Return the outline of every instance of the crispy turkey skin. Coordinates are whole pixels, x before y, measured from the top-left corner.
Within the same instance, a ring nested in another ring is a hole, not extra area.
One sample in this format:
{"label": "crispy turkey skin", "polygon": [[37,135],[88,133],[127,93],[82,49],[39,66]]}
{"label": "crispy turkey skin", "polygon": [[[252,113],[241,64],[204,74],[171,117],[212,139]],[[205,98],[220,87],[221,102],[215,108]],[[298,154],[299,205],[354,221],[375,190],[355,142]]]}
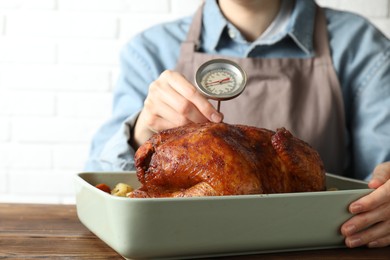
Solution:
{"label": "crispy turkey skin", "polygon": [[283,128],[279,129],[275,132],[270,130],[242,125],[234,125],[223,123],[206,123],[202,124],[191,124],[181,127],[165,130],[154,135],[138,149],[135,155],[135,164],[138,178],[143,186],[129,194],[129,197],[178,197],[211,196],[293,192],[320,191],[325,189],[325,170],[319,154],[305,142],[295,137],[287,130]]}

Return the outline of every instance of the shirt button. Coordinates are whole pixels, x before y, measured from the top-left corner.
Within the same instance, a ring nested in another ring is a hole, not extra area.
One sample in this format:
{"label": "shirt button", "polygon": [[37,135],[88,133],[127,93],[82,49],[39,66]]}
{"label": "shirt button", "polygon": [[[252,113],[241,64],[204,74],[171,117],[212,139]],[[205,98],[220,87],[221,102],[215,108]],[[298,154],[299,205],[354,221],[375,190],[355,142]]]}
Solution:
{"label": "shirt button", "polygon": [[229,28],[228,33],[229,37],[233,39],[236,37],[236,34],[234,30],[230,29]]}

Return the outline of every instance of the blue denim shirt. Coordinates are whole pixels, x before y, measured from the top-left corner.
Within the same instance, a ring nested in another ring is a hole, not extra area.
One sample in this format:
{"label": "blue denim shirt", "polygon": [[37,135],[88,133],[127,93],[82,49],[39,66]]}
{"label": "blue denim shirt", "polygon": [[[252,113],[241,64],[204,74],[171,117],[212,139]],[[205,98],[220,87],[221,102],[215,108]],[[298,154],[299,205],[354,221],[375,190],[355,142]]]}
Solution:
{"label": "blue denim shirt", "polygon": [[[355,14],[325,8],[331,52],[333,63],[341,85],[345,108],[346,120],[345,125],[348,133],[349,161],[351,171],[348,175],[360,179],[367,179],[376,165],[381,162],[390,160],[390,41],[367,20]],[[130,131],[142,107],[148,92],[149,85],[166,69],[174,69],[178,58],[181,42],[185,40],[192,16],[155,26],[137,35],[126,44],[121,53],[121,72],[114,93],[112,118],[100,128],[94,137],[88,161],[85,169],[89,171],[121,171],[134,169],[134,149],[129,145]],[[305,59],[316,54],[312,43],[316,3],[310,0],[297,0],[286,29],[264,43],[247,42],[237,29],[224,18],[215,0],[207,0],[204,9],[201,43],[201,51],[212,54],[216,53],[230,56],[247,57],[277,58],[292,57]],[[237,37],[231,38],[232,32]]]}

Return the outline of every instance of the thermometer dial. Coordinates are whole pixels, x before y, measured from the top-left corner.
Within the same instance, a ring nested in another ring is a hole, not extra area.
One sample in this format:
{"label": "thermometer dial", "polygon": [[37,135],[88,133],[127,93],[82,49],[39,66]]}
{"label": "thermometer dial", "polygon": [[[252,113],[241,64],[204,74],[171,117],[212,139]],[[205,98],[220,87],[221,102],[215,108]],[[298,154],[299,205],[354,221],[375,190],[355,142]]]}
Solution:
{"label": "thermometer dial", "polygon": [[236,97],[242,93],[245,88],[247,79],[246,74],[242,68],[239,65],[232,61],[224,59],[215,59],[207,62],[200,66],[196,73],[195,78],[196,84],[201,93],[207,97],[219,101],[224,100],[228,100]]}

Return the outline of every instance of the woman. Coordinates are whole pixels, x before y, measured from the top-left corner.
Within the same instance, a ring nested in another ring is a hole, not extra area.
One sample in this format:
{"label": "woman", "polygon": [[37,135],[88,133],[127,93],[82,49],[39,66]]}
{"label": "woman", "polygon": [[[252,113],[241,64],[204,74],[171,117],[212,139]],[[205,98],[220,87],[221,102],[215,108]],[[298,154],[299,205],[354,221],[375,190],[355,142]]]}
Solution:
{"label": "woman", "polygon": [[[273,129],[283,126],[318,150],[323,159],[327,171],[359,179],[371,179],[370,185],[375,191],[350,205],[350,211],[356,215],[344,224],[341,229],[348,247],[367,245],[373,248],[390,245],[390,170],[388,164],[379,164],[390,159],[390,110],[390,41],[364,19],[356,15],[317,7],[314,1],[266,0],[207,0],[194,16],[154,27],[140,34],[126,45],[122,53],[122,73],[115,91],[113,116],[109,122],[103,126],[94,138],[87,170],[129,170],[134,168],[133,152],[155,132],[193,122],[199,123],[208,121],[246,124]],[[223,102],[220,114],[214,107],[211,102],[198,93],[193,84],[194,72],[206,60],[220,57],[228,58],[240,64],[248,74],[248,86],[242,95],[230,101]]]}

